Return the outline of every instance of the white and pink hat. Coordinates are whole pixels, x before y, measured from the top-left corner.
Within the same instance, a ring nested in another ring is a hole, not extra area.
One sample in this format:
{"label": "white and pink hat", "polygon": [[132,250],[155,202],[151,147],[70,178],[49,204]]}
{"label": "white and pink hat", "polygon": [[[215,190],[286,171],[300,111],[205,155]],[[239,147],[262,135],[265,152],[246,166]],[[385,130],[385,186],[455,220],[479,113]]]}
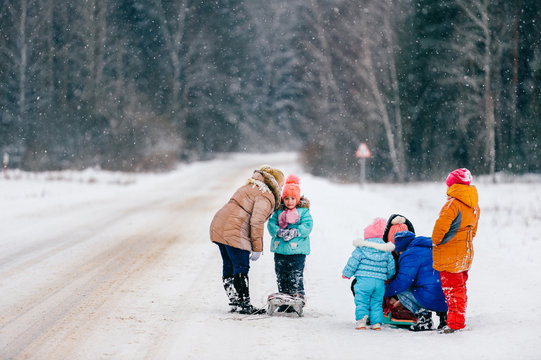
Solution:
{"label": "white and pink hat", "polygon": [[451,172],[448,176],[446,180],[446,185],[449,187],[453,185],[454,184],[459,184],[470,185],[470,184],[472,180],[472,176],[469,170],[465,168],[460,168]]}

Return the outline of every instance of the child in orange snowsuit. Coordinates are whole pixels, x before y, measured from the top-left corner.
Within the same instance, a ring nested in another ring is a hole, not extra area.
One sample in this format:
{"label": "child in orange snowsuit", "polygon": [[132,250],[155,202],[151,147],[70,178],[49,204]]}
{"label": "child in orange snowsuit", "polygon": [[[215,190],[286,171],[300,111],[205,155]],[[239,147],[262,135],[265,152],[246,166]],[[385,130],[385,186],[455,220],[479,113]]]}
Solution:
{"label": "child in orange snowsuit", "polygon": [[433,229],[432,237],[433,249],[433,268],[439,271],[442,285],[448,307],[447,326],[442,329],[442,333],[450,333],[465,327],[465,314],[467,303],[466,282],[468,278],[468,272],[472,263],[474,253],[472,241],[476,234],[480,212],[478,204],[478,195],[476,187],[471,185],[472,177],[469,170],[461,168],[450,173],[446,181],[448,198],[442,209]]}

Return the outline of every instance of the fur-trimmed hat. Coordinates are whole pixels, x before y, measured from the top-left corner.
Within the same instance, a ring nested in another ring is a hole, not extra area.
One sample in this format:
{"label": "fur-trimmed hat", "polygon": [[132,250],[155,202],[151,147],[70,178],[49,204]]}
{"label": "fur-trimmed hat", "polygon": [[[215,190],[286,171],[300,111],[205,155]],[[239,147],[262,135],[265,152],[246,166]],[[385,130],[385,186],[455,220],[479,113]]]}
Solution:
{"label": "fur-trimmed hat", "polygon": [[264,165],[260,167],[259,171],[262,171],[267,173],[273,176],[281,188],[284,184],[284,176],[283,172],[278,169],[272,167],[268,165]]}
{"label": "fur-trimmed hat", "polygon": [[285,184],[282,191],[282,200],[287,196],[291,196],[295,198],[296,200],[296,206],[299,202],[301,197],[301,193],[299,184],[300,182],[299,178],[295,175],[291,174],[286,179]]}
{"label": "fur-trimmed hat", "polygon": [[382,238],[385,230],[386,222],[383,218],[375,218],[373,222],[368,226],[364,229],[364,239],[375,238]]}
{"label": "fur-trimmed hat", "polygon": [[446,180],[446,185],[449,187],[453,185],[454,184],[459,184],[470,185],[470,184],[472,180],[472,176],[469,170],[465,168],[460,168],[451,172],[448,176]]}

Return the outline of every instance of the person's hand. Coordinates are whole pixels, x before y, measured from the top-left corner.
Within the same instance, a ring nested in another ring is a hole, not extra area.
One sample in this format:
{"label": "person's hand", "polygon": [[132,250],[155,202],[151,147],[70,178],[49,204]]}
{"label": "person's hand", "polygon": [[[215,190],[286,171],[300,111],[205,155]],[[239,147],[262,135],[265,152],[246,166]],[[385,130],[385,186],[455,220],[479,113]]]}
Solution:
{"label": "person's hand", "polygon": [[389,302],[393,309],[400,310],[404,308],[403,304],[398,300],[393,298],[391,298]]}
{"label": "person's hand", "polygon": [[298,236],[298,232],[297,229],[288,229],[288,231],[283,237],[284,241],[288,241]]}
{"label": "person's hand", "polygon": [[280,229],[277,233],[276,237],[280,237],[282,238],[289,232],[288,229]]}
{"label": "person's hand", "polygon": [[350,279],[350,278],[345,276],[345,275],[342,274],[341,278],[342,276],[342,279]]}
{"label": "person's hand", "polygon": [[262,252],[257,252],[253,251],[250,256],[250,260],[253,261],[254,261],[258,260],[261,255]]}

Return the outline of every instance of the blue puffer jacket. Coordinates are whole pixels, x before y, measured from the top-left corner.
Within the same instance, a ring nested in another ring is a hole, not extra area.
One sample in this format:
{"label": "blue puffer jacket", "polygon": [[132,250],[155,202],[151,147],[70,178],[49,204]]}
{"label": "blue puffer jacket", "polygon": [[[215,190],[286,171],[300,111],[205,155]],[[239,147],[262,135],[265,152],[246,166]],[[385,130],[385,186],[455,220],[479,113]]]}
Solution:
{"label": "blue puffer jacket", "polygon": [[381,238],[370,238],[363,240],[358,240],[353,243],[357,246],[348,261],[342,273],[345,277],[349,278],[353,276],[358,277],[369,277],[383,280],[387,280],[395,274],[395,263],[391,252],[395,249],[393,243],[384,243]]}
{"label": "blue puffer jacket", "polygon": [[394,295],[410,289],[421,306],[428,310],[443,312],[447,311],[447,307],[441,285],[439,272],[433,269],[432,252],[432,242],[430,237],[417,236],[409,231],[406,231],[395,234],[395,243],[397,252],[403,251],[399,258],[399,269],[395,279],[386,285],[385,297]]}
{"label": "blue puffer jacket", "polygon": [[311,233],[313,226],[313,220],[309,210],[310,202],[305,197],[301,197],[301,199],[296,207],[300,219],[294,224],[288,224],[287,228],[292,229],[297,229],[298,236],[288,241],[284,241],[284,239],[276,236],[276,235],[280,229],[278,222],[278,217],[286,208],[281,204],[280,208],[273,213],[267,224],[267,229],[272,237],[271,246],[271,251],[279,254],[286,255],[301,254],[308,255],[310,252],[310,241],[309,234]]}

